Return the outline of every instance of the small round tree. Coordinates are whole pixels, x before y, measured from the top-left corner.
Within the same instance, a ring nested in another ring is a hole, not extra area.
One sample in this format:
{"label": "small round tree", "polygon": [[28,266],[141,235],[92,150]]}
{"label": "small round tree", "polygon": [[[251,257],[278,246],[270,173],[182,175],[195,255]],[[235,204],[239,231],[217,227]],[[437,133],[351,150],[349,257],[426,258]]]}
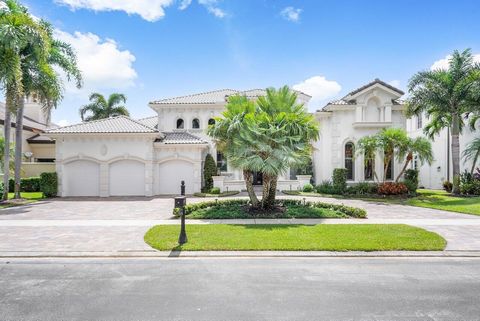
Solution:
{"label": "small round tree", "polygon": [[213,187],[213,178],[211,178],[217,174],[217,172],[216,163],[214,159],[211,154],[207,154],[204,164],[204,175],[205,189],[208,193]]}

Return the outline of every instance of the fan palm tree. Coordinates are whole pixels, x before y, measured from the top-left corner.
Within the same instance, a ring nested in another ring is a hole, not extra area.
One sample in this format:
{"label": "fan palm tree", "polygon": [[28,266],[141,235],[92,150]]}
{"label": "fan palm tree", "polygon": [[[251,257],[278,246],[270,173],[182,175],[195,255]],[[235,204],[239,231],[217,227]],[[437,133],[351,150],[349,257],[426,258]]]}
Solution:
{"label": "fan palm tree", "polygon": [[408,143],[408,138],[407,134],[405,130],[400,128],[391,127],[382,130],[376,135],[378,143],[378,147],[384,152],[383,163],[384,161],[384,166],[383,181],[385,182],[387,178],[387,174],[388,170],[390,164],[394,158],[395,154],[400,148]]}
{"label": "fan palm tree", "polygon": [[0,86],[4,90],[6,102],[6,106],[4,124],[4,137],[5,141],[4,148],[4,192],[2,198],[4,200],[8,199],[8,188],[10,161],[10,155],[9,151],[10,145],[11,119],[11,114],[16,112],[18,104],[23,101],[24,93],[24,89],[22,81],[22,53],[26,48],[30,46],[34,47],[39,56],[45,53],[44,49],[46,48],[45,35],[38,22],[29,15],[27,9],[15,0],[4,0],[0,9]]}
{"label": "fan palm tree", "polygon": [[[76,62],[76,56],[69,44],[53,38],[53,30],[50,24],[44,21],[39,22],[46,39],[45,46],[41,52],[35,46],[29,45],[22,52],[22,58],[21,62],[22,72],[22,82],[24,91],[24,95],[28,96],[34,93],[41,104],[48,123],[49,122],[52,108],[56,107],[58,103],[63,97],[63,84],[54,68],[61,70],[65,73],[67,80],[74,80],[78,89],[82,84],[82,78]],[[22,144],[16,144],[15,149],[15,185],[14,198],[20,198],[21,163],[22,157]],[[19,97],[16,118],[16,141],[21,142],[23,138],[23,121],[24,101],[23,97]]]}
{"label": "fan palm tree", "polygon": [[245,118],[255,113],[255,106],[253,102],[249,100],[244,96],[235,95],[230,97],[223,113],[221,117],[216,118],[214,124],[209,126],[208,133],[215,141],[217,149],[223,153],[231,164],[242,170],[247,190],[252,206],[257,207],[259,202],[253,187],[253,168],[247,164],[240,166],[237,161],[244,152],[234,147],[239,143],[234,143],[240,139],[240,134],[246,130]]}
{"label": "fan palm tree", "polygon": [[477,162],[480,157],[480,138],[477,137],[468,144],[466,149],[464,150],[462,155],[465,161],[471,160],[472,162],[472,166],[470,172],[473,175]]}
{"label": "fan palm tree", "polygon": [[407,143],[399,147],[398,156],[398,161],[404,161],[404,165],[401,171],[397,177],[395,181],[398,182],[405,172],[408,166],[411,162],[415,155],[420,163],[421,164],[428,163],[430,166],[434,160],[432,145],[430,140],[424,137],[418,137],[414,138],[408,138]]}
{"label": "fan palm tree", "polygon": [[[111,94],[107,100],[102,94],[96,93],[92,93],[89,98],[91,103],[84,106],[80,109],[80,114],[83,121],[89,121],[108,118],[122,115],[129,116],[129,113],[126,107],[119,104],[126,103],[126,96],[122,94],[116,93]],[[90,115],[86,115],[90,113]]]}
{"label": "fan palm tree", "polygon": [[454,181],[453,192],[459,194],[460,154],[459,136],[464,126],[464,117],[467,115],[472,116],[470,126],[474,127],[474,123],[480,114],[478,91],[480,80],[480,66],[474,62],[470,49],[460,52],[455,50],[449,61],[449,66],[447,70],[439,69],[431,71],[420,71],[410,79],[408,87],[410,96],[407,100],[407,112],[409,116],[425,113],[429,115],[430,121],[424,129],[425,134],[431,139],[445,128],[449,128],[451,137],[452,160]]}

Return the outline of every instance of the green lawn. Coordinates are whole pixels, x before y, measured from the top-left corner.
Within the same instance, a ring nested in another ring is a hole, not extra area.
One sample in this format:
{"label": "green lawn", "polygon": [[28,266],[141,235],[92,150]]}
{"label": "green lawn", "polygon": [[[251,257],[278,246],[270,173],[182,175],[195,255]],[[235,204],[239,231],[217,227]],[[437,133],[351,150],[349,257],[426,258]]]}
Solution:
{"label": "green lawn", "polygon": [[406,225],[391,224],[387,225],[364,224],[358,225],[249,225],[227,225],[214,224],[210,225],[187,225],[188,242],[182,246],[178,246],[177,242],[179,233],[179,225],[158,225],[151,228],[145,235],[145,242],[155,249],[162,250],[181,250],[202,251],[211,250],[215,251],[226,250],[294,250],[357,251],[381,251],[404,250],[420,251],[429,250],[439,251],[444,249],[446,245],[445,239],[435,233],[419,228]]}
{"label": "green lawn", "polygon": [[[35,202],[43,198],[43,193],[41,192],[23,192],[22,191],[21,196],[24,200],[18,202],[16,201],[10,201],[6,203],[2,204],[0,204],[0,208],[4,208],[27,204]],[[13,199],[14,194],[13,193],[9,193],[9,199]]]}
{"label": "green lawn", "polygon": [[457,212],[476,215],[480,215],[480,197],[462,197],[452,196],[445,191],[433,190],[418,190],[419,195],[414,198],[406,200],[404,203],[408,205],[422,207],[430,208],[448,211]]}

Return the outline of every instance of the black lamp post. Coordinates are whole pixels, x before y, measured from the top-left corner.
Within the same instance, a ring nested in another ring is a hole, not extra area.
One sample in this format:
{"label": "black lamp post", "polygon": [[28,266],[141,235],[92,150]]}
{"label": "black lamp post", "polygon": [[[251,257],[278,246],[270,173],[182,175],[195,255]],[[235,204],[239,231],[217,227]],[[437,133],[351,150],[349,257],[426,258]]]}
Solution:
{"label": "black lamp post", "polygon": [[181,194],[182,196],[175,197],[175,208],[177,208],[180,210],[181,220],[181,227],[178,242],[181,245],[185,244],[188,241],[187,238],[185,227],[185,207],[186,203],[185,190],[185,183],[183,180],[181,183]]}

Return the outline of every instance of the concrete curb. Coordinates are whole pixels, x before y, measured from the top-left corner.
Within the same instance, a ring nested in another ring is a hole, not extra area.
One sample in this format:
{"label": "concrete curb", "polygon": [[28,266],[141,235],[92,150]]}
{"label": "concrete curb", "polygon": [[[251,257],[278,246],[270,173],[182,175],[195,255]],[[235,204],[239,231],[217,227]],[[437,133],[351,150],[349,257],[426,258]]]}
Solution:
{"label": "concrete curb", "polygon": [[381,251],[363,252],[359,251],[341,252],[317,251],[158,251],[153,250],[149,251],[140,251],[86,252],[0,252],[0,259],[15,258],[290,258],[326,258],[330,257],[335,258],[393,258],[426,258],[430,257],[447,258],[480,258],[480,251]]}

